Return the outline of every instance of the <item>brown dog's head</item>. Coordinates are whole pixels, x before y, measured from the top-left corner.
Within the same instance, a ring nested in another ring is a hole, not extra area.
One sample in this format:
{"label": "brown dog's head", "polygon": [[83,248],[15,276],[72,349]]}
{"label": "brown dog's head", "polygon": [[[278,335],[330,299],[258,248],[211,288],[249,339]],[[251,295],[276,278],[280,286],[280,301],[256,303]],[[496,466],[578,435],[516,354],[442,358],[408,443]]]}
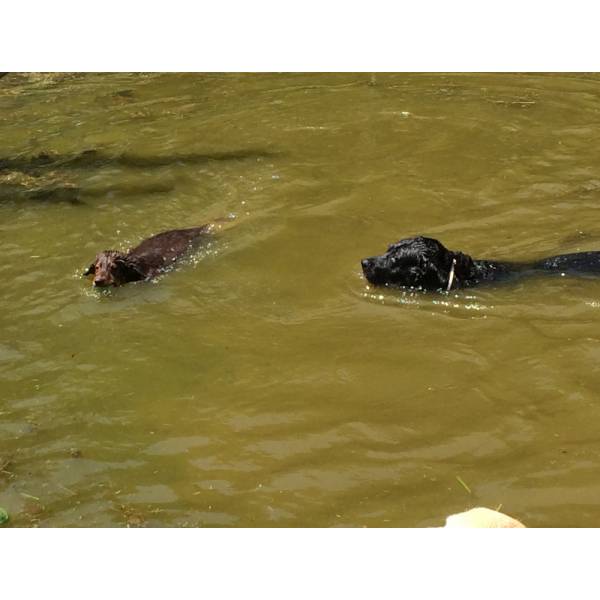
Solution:
{"label": "brown dog's head", "polygon": [[83,274],[85,276],[94,275],[93,284],[96,287],[118,286],[128,282],[144,279],[144,275],[138,270],[133,262],[128,259],[126,255],[117,251],[110,250],[99,253],[94,261]]}
{"label": "brown dog's head", "polygon": [[419,236],[419,237],[403,239],[389,247],[384,255],[362,259],[361,264],[366,279],[373,285],[383,285],[402,286],[431,291],[459,287],[468,280],[473,264],[472,259],[467,255],[457,252],[450,251],[435,239]]}

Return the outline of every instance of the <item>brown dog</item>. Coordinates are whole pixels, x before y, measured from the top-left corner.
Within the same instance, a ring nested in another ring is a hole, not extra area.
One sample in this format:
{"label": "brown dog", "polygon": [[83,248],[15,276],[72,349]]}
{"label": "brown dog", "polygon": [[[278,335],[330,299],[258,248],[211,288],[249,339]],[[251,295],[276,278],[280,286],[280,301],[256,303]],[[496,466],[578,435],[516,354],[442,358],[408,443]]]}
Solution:
{"label": "brown dog", "polygon": [[176,261],[198,246],[215,228],[214,223],[198,227],[166,231],[150,237],[126,253],[113,250],[109,250],[99,253],[94,261],[84,273],[84,276],[93,275],[93,286],[98,287],[118,286],[130,282],[151,279],[171,268]]}

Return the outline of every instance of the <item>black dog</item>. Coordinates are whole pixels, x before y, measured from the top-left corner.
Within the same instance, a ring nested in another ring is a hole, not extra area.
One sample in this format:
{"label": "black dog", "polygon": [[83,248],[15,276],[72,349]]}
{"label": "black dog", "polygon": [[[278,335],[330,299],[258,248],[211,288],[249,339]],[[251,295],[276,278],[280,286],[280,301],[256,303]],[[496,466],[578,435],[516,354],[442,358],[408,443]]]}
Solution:
{"label": "black dog", "polygon": [[587,274],[600,275],[600,251],[594,251],[560,255],[529,263],[500,262],[489,260],[476,260],[465,254],[448,250],[437,240],[421,236],[402,240],[390,246],[384,255],[362,259],[361,264],[365,277],[373,285],[401,286],[431,291],[438,290],[448,291],[455,288],[468,287],[484,282],[501,281],[520,274],[540,272],[563,274]]}
{"label": "black dog", "polygon": [[93,285],[97,287],[117,286],[130,282],[151,279],[164,272],[173,266],[175,262],[194,248],[214,230],[214,223],[198,227],[185,229],[165,231],[147,239],[127,253],[111,250],[104,251],[98,254],[95,260],[85,272],[83,276],[94,275]]}

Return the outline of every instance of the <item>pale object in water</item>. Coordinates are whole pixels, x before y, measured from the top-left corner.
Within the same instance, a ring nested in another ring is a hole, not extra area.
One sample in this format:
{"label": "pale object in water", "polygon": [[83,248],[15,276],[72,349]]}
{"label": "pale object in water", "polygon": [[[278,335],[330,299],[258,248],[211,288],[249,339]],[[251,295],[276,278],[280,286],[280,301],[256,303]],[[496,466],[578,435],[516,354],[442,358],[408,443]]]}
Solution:
{"label": "pale object in water", "polygon": [[503,513],[490,509],[482,507],[478,507],[461,513],[451,515],[447,517],[445,527],[472,528],[523,528],[526,526],[519,521]]}

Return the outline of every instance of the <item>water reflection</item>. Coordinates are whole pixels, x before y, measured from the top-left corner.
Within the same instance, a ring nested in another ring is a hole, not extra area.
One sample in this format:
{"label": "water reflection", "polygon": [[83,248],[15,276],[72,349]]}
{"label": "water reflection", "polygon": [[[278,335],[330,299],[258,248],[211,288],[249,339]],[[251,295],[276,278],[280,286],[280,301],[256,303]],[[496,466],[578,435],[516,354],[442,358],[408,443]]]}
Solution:
{"label": "water reflection", "polygon": [[[361,258],[390,241],[422,231],[475,255],[527,260],[568,251],[599,250],[597,228],[599,133],[595,127],[600,86],[597,76],[553,75],[313,74],[284,75],[98,74],[4,78],[0,87],[2,154],[0,165],[0,274],[4,283],[0,305],[0,502],[16,526],[384,526],[431,525],[436,516],[459,512],[474,504],[499,506],[531,525],[589,525],[600,519],[597,497],[597,442],[600,279],[537,278],[445,294],[368,288],[359,271]],[[107,295],[97,294],[79,274],[100,247],[128,247],[160,230],[201,224],[232,211],[241,216],[210,249],[154,284],[126,286]],[[45,197],[64,203],[48,210],[35,206]]]}

